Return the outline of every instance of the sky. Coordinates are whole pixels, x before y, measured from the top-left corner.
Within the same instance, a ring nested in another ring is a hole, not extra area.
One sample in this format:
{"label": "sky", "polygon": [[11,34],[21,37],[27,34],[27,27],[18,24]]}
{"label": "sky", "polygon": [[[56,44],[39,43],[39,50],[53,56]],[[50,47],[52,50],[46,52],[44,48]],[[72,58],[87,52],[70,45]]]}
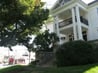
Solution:
{"label": "sky", "polygon": [[[51,8],[57,0],[40,0],[47,3],[46,4],[44,7],[49,8]],[[84,1],[85,3],[89,3],[95,0],[81,0]]]}
{"label": "sky", "polygon": [[13,51],[8,51],[10,50],[6,47],[0,47],[0,57],[4,55],[7,56],[8,56],[9,52],[10,54],[11,55],[15,55],[13,54],[18,55],[19,55],[19,56],[27,52],[28,52],[26,47],[25,46],[21,46],[17,45],[17,46],[12,47]]}

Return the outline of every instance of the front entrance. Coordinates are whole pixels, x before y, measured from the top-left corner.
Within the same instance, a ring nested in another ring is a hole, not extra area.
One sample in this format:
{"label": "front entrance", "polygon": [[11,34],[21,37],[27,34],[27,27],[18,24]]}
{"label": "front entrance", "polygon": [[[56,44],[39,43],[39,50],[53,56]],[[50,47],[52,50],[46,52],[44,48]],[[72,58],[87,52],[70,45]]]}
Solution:
{"label": "front entrance", "polygon": [[[84,39],[82,40],[87,41],[87,32],[85,31],[82,32],[83,38]],[[74,36],[75,35],[71,34],[69,36],[69,41],[73,41],[74,40]]]}
{"label": "front entrance", "polygon": [[74,37],[72,33],[70,36],[69,34],[69,41],[73,41],[74,39]]}
{"label": "front entrance", "polygon": [[83,38],[86,42],[87,40],[87,32],[85,31],[82,32]]}

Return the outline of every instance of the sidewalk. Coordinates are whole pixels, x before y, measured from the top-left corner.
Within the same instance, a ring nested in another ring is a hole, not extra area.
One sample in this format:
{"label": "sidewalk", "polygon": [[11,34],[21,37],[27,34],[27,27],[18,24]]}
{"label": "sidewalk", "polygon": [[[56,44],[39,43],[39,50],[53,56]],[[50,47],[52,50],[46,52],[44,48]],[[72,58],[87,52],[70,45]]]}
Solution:
{"label": "sidewalk", "polygon": [[1,69],[5,68],[10,67],[15,65],[8,65],[0,64],[0,69]]}

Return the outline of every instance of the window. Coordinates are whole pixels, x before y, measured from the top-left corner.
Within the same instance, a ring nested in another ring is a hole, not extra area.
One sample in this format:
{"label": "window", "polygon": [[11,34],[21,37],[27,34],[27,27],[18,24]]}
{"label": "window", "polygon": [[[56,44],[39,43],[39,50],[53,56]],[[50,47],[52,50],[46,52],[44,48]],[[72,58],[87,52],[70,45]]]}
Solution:
{"label": "window", "polygon": [[69,34],[69,41],[73,41],[74,39],[74,37],[72,33],[70,36]]}
{"label": "window", "polygon": [[83,38],[86,42],[87,40],[87,32],[85,31],[82,32],[83,36]]}
{"label": "window", "polygon": [[61,40],[65,40],[66,38],[65,37],[61,37]]}
{"label": "window", "polygon": [[65,3],[71,0],[64,0]]}

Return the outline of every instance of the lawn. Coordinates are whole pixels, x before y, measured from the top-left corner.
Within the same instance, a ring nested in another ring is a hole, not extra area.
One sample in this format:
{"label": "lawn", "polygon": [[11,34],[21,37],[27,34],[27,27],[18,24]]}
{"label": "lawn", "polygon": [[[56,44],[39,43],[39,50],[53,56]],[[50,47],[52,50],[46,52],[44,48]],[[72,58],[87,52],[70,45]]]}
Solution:
{"label": "lawn", "polygon": [[91,64],[89,65],[78,66],[64,67],[60,68],[54,67],[37,67],[23,66],[15,66],[3,69],[0,70],[0,73],[98,73],[98,64]]}

